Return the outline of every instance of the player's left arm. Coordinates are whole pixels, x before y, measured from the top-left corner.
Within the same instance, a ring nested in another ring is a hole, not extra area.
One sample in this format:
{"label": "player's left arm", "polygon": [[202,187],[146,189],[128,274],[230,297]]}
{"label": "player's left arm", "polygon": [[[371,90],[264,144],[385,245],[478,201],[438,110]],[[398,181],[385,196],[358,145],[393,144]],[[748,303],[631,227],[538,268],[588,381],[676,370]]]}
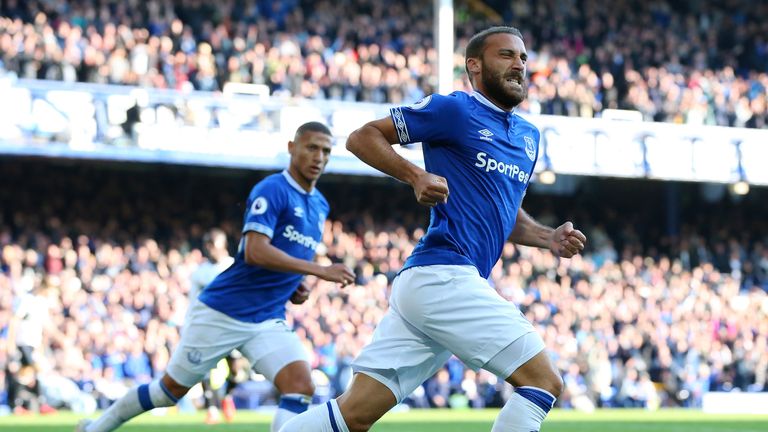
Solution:
{"label": "player's left arm", "polygon": [[566,222],[555,229],[538,223],[537,221],[521,208],[519,208],[515,226],[509,238],[511,242],[522,245],[549,249],[557,256],[565,258],[570,258],[583,250],[586,243],[586,237],[582,232],[574,228],[571,221]]}

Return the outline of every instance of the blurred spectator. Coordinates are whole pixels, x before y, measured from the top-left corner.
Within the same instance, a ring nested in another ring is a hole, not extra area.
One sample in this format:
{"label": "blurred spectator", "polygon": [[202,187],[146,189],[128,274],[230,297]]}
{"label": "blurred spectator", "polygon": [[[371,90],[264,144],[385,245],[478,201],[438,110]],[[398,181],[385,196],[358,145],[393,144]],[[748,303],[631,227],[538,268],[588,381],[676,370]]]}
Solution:
{"label": "blurred spectator", "polygon": [[[7,330],[9,354],[9,360],[7,372],[9,406],[17,413],[25,413],[31,410],[43,413],[49,413],[54,411],[47,403],[38,380],[44,346],[43,341],[55,337],[57,331],[50,326],[50,315],[49,302],[40,283],[39,276],[27,270],[15,287],[15,303],[12,317]],[[49,275],[60,272],[58,249],[56,245],[50,245],[45,269]],[[35,265],[36,254],[32,252],[27,254],[28,263]]]}
{"label": "blurred spectator", "polygon": [[[0,5],[0,67],[26,78],[121,84],[182,90],[221,91],[227,82],[265,84],[277,96],[400,104],[415,101],[436,89],[436,52],[433,37],[433,7],[427,0],[389,2],[386,6],[369,0],[328,1],[286,0],[265,3],[252,0],[223,0],[214,8],[206,2],[121,0],[107,5],[92,0],[78,1],[19,2],[15,0]],[[638,110],[647,121],[763,128],[768,124],[768,25],[760,18],[768,14],[768,3],[742,0],[688,4],[666,0],[651,2],[621,0],[606,8],[598,1],[565,2],[525,0],[512,2],[488,1],[493,8],[476,11],[476,2],[456,1],[456,52],[454,64],[455,89],[468,90],[462,53],[470,35],[491,24],[512,24],[523,30],[529,51],[530,93],[521,110],[535,113],[587,117],[600,116],[605,109]]]}
{"label": "blurred spectator", "polygon": [[588,393],[588,388],[586,382],[585,375],[580,370],[578,363],[573,363],[568,366],[567,371],[562,375],[564,386],[565,394],[560,397],[562,406],[577,409],[581,411],[590,412],[594,411],[595,407],[594,402]]}
{"label": "blurred spectator", "polygon": [[[567,216],[597,236],[584,255],[560,261],[547,251],[507,244],[490,280],[501,295],[516,303],[541,333],[565,379],[567,392],[559,404],[576,408],[631,406],[700,406],[704,391],[765,391],[768,387],[768,224],[764,217],[765,191],[757,187],[736,204],[725,199],[713,206],[698,200],[696,185],[689,185],[677,235],[659,228],[658,207],[637,205],[638,201],[652,203],[665,184],[649,184],[650,191],[625,182],[611,189],[597,179],[575,197],[561,197],[562,207],[552,207],[551,200],[532,189],[525,200],[532,214]],[[57,395],[61,407],[87,410],[90,396],[103,408],[134,384],[153,378],[166,367],[170,351],[176,346],[187,307],[192,275],[205,262],[202,247],[207,228],[217,226],[235,246],[242,209],[231,205],[254,180],[252,173],[175,167],[133,166],[129,169],[81,164],[66,167],[40,161],[0,161],[0,182],[21,188],[0,188],[0,338],[0,360],[5,368],[7,403],[33,410],[40,401],[38,384],[64,379],[74,382],[84,395]],[[344,262],[359,272],[356,284],[341,291],[336,285],[311,279],[314,290],[306,304],[289,308],[288,320],[312,354],[312,364],[331,396],[343,391],[349,380],[349,362],[367,341],[386,309],[390,282],[422,234],[428,213],[413,202],[412,192],[401,184],[360,184],[329,175],[320,186],[335,210],[326,224],[320,262]],[[502,406],[510,386],[484,371],[475,373],[454,359],[408,399],[415,406]],[[51,323],[34,329],[35,340],[11,338],[10,323],[24,316],[19,305],[32,299]],[[41,363],[37,371],[23,363],[16,346],[33,346],[32,357]],[[637,192],[630,197],[623,193],[628,186]],[[257,403],[266,403],[270,397],[259,397]]]}
{"label": "blurred spectator", "polygon": [[426,393],[430,403],[430,407],[435,408],[445,408],[449,407],[449,399],[452,393],[451,384],[449,380],[449,374],[447,370],[443,368],[438,371],[433,379],[426,384]]}

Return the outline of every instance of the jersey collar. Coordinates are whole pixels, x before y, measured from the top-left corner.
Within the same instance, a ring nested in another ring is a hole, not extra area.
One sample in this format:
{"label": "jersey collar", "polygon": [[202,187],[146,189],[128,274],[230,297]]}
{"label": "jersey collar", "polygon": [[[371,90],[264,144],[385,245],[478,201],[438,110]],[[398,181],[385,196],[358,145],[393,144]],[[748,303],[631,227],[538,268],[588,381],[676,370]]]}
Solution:
{"label": "jersey collar", "polygon": [[290,174],[287,170],[283,170],[282,173],[289,185],[302,194],[309,195],[314,195],[316,190],[314,187],[308,192],[302,188]]}
{"label": "jersey collar", "polygon": [[507,114],[511,114],[515,112],[514,108],[510,111],[505,111],[500,108],[488,99],[481,93],[477,91],[473,91],[471,94],[471,97],[475,98],[478,102],[497,112]]}

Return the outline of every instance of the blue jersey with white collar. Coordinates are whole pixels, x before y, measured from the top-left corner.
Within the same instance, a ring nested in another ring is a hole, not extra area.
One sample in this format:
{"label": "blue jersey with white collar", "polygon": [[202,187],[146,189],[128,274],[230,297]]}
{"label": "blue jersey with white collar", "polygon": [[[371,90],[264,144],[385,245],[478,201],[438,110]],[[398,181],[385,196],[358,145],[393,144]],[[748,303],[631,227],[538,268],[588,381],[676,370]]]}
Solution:
{"label": "blue jersey with white collar", "polygon": [[429,228],[407,260],[403,268],[440,264],[474,265],[482,277],[487,278],[501,254],[503,246],[511,233],[538,156],[539,130],[517,114],[503,111],[494,105],[480,93],[455,92],[447,96],[435,94],[409,106],[394,108],[390,110],[401,144],[422,142],[426,171],[447,178],[450,195],[447,204],[439,204],[431,209]]}
{"label": "blue jersey with white collar", "polygon": [[240,321],[256,323],[271,319],[285,317],[285,305],[305,275],[300,274],[274,271],[258,266],[249,265],[244,261],[245,234],[251,230],[271,237],[271,245],[294,257],[305,260],[314,260],[316,246],[321,242],[324,222],[330,208],[325,198],[315,189],[308,193],[293,179],[287,171],[269,176],[254,186],[249,196],[244,217],[243,236],[234,263],[211,282],[199,296],[199,300],[210,307]]}

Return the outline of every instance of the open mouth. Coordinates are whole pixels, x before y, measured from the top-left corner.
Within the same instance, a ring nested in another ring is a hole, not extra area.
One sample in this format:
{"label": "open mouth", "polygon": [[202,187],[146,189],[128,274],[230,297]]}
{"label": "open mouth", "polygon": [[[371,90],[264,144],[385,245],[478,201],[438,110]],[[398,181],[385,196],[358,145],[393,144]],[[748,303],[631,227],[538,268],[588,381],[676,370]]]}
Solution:
{"label": "open mouth", "polygon": [[507,77],[506,81],[516,87],[522,88],[523,86],[523,81],[522,77],[518,77],[512,76],[511,77]]}

